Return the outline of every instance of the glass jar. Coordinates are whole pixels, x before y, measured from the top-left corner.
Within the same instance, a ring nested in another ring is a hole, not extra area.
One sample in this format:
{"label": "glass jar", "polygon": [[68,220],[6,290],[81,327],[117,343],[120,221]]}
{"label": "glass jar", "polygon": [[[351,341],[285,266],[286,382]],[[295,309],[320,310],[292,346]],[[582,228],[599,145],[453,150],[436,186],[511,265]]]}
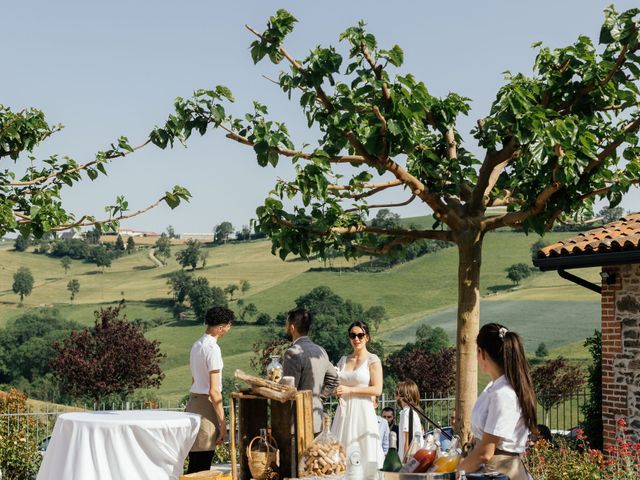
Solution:
{"label": "glass jar", "polygon": [[346,454],[344,448],[330,432],[331,420],[330,416],[325,416],[323,420],[323,429],[321,433],[305,451],[299,463],[299,477],[340,476],[345,475],[347,470],[346,459]]}
{"label": "glass jar", "polygon": [[281,358],[277,355],[271,356],[271,361],[267,367],[267,378],[271,381],[279,383],[282,378],[283,374],[283,367],[279,359]]}

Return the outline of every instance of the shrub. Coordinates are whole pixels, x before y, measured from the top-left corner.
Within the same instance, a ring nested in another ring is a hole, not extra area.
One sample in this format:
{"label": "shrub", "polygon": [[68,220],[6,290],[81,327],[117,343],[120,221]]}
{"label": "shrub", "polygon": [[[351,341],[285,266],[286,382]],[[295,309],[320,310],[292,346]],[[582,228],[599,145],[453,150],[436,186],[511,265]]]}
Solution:
{"label": "shrub", "polygon": [[[32,421],[24,421],[18,422],[0,422],[0,468],[3,480],[21,480],[34,477],[38,470],[41,458],[38,452],[36,441],[33,435],[35,429]],[[0,413],[9,413],[24,412],[28,409],[25,395],[12,388],[9,392],[0,392]]]}

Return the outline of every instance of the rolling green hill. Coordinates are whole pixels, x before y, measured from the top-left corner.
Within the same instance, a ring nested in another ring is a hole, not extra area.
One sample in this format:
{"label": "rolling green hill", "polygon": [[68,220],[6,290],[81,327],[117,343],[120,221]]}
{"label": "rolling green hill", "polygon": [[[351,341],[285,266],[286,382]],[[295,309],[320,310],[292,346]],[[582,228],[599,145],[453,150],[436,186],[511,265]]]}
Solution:
{"label": "rolling green hill", "polygon": [[[244,297],[245,302],[254,302],[259,310],[273,315],[292,308],[297,297],[320,285],[326,285],[338,294],[367,306],[384,305],[389,318],[383,322],[377,335],[394,347],[414,340],[416,327],[423,323],[441,326],[453,337],[455,333],[457,250],[451,247],[379,273],[344,271],[316,271],[323,263],[292,260],[284,262],[271,255],[269,241],[255,241],[210,248],[206,268],[196,270],[195,275],[207,277],[212,285],[223,287],[241,280],[248,280],[252,287]],[[170,296],[166,284],[167,274],[180,268],[172,259],[166,267],[156,267],[144,251],[122,257],[102,273],[93,265],[75,261],[66,276],[58,260],[28,252],[14,252],[8,244],[0,245],[0,326],[28,309],[43,306],[56,306],[66,318],[87,325],[93,324],[93,311],[123,298],[127,300],[126,314],[129,319],[165,319],[170,323],[149,330],[147,337],[161,341],[168,358],[162,365],[167,377],[157,395],[170,400],[181,398],[188,390],[190,379],[188,361],[190,346],[204,329],[192,321],[173,321],[170,310]],[[505,269],[511,264],[530,261],[530,248],[538,237],[505,231],[488,235],[485,239],[482,273],[482,322],[499,321],[522,333],[530,352],[542,341],[555,353],[567,351],[569,357],[586,358],[581,342],[599,326],[599,296],[561,279],[554,273],[538,273],[514,290],[506,278]],[[231,375],[235,368],[248,369],[252,344],[264,333],[264,327],[245,325],[235,327],[219,342],[224,353],[226,375]],[[36,284],[32,294],[25,298],[25,306],[17,307],[18,297],[11,291],[12,275],[21,265],[32,269]],[[74,303],[70,304],[66,284],[72,278],[79,279],[81,287]],[[426,216],[403,221],[424,225],[431,221]],[[549,243],[569,235],[564,233],[553,233],[546,237]],[[354,264],[338,259],[331,265],[346,267]],[[596,280],[597,271],[584,271],[583,275]]]}

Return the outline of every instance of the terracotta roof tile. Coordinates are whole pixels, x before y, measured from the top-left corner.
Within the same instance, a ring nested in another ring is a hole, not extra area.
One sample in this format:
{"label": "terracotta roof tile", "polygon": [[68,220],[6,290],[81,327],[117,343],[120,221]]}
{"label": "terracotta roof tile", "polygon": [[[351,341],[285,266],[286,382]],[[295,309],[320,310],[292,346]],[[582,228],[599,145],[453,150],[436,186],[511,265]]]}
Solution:
{"label": "terracotta roof tile", "polygon": [[640,250],[640,212],[626,216],[617,221],[580,234],[575,237],[561,241],[543,248],[537,252],[537,258],[546,258],[562,256],[572,256],[604,253],[616,251]]}

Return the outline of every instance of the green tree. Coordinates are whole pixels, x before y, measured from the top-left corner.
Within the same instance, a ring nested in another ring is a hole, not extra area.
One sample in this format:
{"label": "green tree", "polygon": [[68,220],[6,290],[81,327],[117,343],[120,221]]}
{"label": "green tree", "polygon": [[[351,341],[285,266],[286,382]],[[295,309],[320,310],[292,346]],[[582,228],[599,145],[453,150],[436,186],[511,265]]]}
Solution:
{"label": "green tree", "polygon": [[61,258],[61,265],[65,272],[65,276],[66,275],[71,266],[72,262],[71,258],[69,256],[65,256]]}
{"label": "green tree", "polygon": [[91,245],[96,245],[100,244],[101,230],[97,228],[93,228],[85,234],[86,242]]}
{"label": "green tree", "polygon": [[24,297],[29,295],[32,291],[34,284],[34,279],[30,269],[26,267],[20,267],[17,272],[13,276],[13,283],[12,288],[13,292],[20,296],[20,304],[22,304]]}
{"label": "green tree", "polygon": [[[16,169],[6,168],[0,171],[0,183],[3,189],[0,199],[0,237],[12,232],[17,232],[26,237],[32,235],[37,238],[48,232],[65,230],[87,226],[103,225],[110,230],[115,230],[121,220],[137,216],[164,201],[173,209],[183,200],[188,199],[190,195],[188,191],[178,186],[163,195],[159,200],[148,207],[131,213],[129,205],[123,196],[118,196],[113,204],[106,207],[107,217],[99,220],[89,214],[78,218],[66,209],[61,199],[62,190],[77,183],[85,176],[94,181],[99,175],[107,173],[108,163],[117,158],[127,156],[152,142],[150,136],[139,146],[131,146],[126,136],[121,136],[105,150],[99,151],[88,161],[80,162],[66,156],[51,155],[47,158],[36,158],[34,153],[41,143],[62,129],[62,125],[49,125],[42,111],[30,107],[14,113],[9,107],[0,104],[0,160],[11,161],[17,165]],[[160,145],[153,131],[153,144]]]}
{"label": "green tree", "polygon": [[424,351],[435,353],[444,349],[450,347],[449,338],[446,332],[440,327],[434,327],[427,325],[420,325],[416,331],[416,344]]}
{"label": "green tree", "polygon": [[77,279],[73,279],[69,281],[67,285],[67,289],[70,293],[70,300],[73,301],[80,290],[80,283]]}
{"label": "green tree", "polygon": [[167,283],[170,288],[170,293],[172,293],[176,302],[180,304],[184,302],[188,295],[193,282],[193,280],[190,274],[183,270],[178,270],[170,274]]}
{"label": "green tree", "polygon": [[16,238],[15,242],[14,243],[14,249],[17,251],[22,252],[26,251],[26,250],[30,244],[29,238],[28,236],[26,237],[20,234]]}
{"label": "green tree", "polygon": [[598,212],[598,216],[602,218],[602,222],[606,224],[617,221],[624,216],[625,212],[623,207],[617,206],[609,206],[603,208]]}
{"label": "green tree", "polygon": [[229,284],[224,289],[224,293],[230,296],[230,300],[233,300],[235,292],[239,290],[240,287],[236,284]]}
{"label": "green tree", "polygon": [[166,230],[166,234],[170,239],[175,238],[177,238],[177,235],[175,234],[175,230],[173,226],[169,225]]}
{"label": "green tree", "polygon": [[396,213],[393,213],[390,209],[384,208],[378,211],[376,215],[371,222],[372,227],[387,229],[395,229],[400,228],[400,215]]}
{"label": "green tree", "polygon": [[223,222],[215,226],[214,231],[215,241],[218,243],[227,243],[229,235],[233,233],[234,229],[232,223],[224,220]]}
{"label": "green tree", "polygon": [[110,268],[112,265],[112,255],[107,248],[102,245],[93,248],[92,252],[93,260],[97,267],[101,268],[103,274],[105,268]]}
{"label": "green tree", "polygon": [[542,238],[539,238],[531,247],[531,256],[532,258],[536,258],[538,254],[538,251],[547,246],[549,242],[548,242]]}
{"label": "green tree", "polygon": [[[597,46],[584,34],[568,47],[551,49],[535,44],[538,51],[531,75],[508,73],[490,109],[471,132],[475,144],[468,148],[457,126],[458,118],[470,112],[470,100],[453,92],[440,99],[430,94],[425,84],[400,70],[404,55],[401,47],[381,48],[362,23],[345,31],[339,38],[347,44],[344,54],[333,47],[317,47],[299,61],[283,46],[297,19],[280,9],[261,33],[249,28],[257,37],[249,49],[254,63],[266,58],[275,63],[288,62],[290,69],[279,74],[278,84],[287,96],[297,96],[310,128],[322,132],[317,144],[297,149],[285,124],[269,119],[267,107],[255,101],[253,111],[238,119],[226,113],[225,103],[234,99],[226,87],[197,92],[193,98],[176,101],[176,113],[155,135],[172,139],[186,139],[194,129],[201,132],[209,125],[223,129],[228,139],[252,148],[260,166],[276,166],[282,157],[292,159],[296,175],[292,181],[279,180],[257,213],[260,230],[271,238],[273,251],[285,259],[290,253],[307,259],[335,248],[349,258],[364,254],[387,254],[402,245],[424,238],[454,242],[459,251],[456,404],[460,431],[466,440],[470,431],[470,413],[477,396],[477,363],[474,340],[479,330],[480,272],[483,243],[491,232],[508,226],[542,234],[560,220],[585,217],[597,199],[606,198],[614,207],[633,184],[640,182],[640,159],[637,134],[640,124],[638,12],[637,8],[620,14],[608,7]],[[397,199],[384,198],[385,209],[417,201],[434,214],[435,223],[429,228],[385,228],[368,225],[368,215],[380,193],[399,192]],[[507,207],[498,212],[490,207]]]}
{"label": "green tree", "polygon": [[245,320],[247,315],[251,318],[255,316],[258,312],[256,305],[253,303],[249,303],[243,307],[241,314],[241,320]]}
{"label": "green tree", "polygon": [[507,273],[507,278],[513,282],[514,284],[519,285],[522,280],[528,278],[532,273],[532,268],[528,265],[524,263],[518,263],[512,265],[506,269]]}
{"label": "green tree", "polygon": [[0,384],[17,384],[21,378],[29,382],[33,382],[51,371],[49,362],[56,355],[52,344],[67,337],[72,330],[80,328],[77,323],[64,320],[57,309],[44,308],[27,312],[12,320],[8,321],[5,327],[0,330]]}
{"label": "green tree", "polygon": [[188,293],[190,303],[196,317],[199,322],[203,322],[207,311],[214,306],[227,306],[227,301],[224,293],[219,287],[211,287],[208,280],[204,277],[199,277],[194,279]]}
{"label": "green tree", "polygon": [[257,316],[256,320],[256,324],[259,325],[263,326],[268,325],[271,323],[272,319],[271,317],[268,313],[262,312]]}
{"label": "green tree", "polygon": [[549,353],[545,343],[541,342],[538,346],[535,353],[536,358],[542,359],[546,357],[548,357]]}
{"label": "green tree", "polygon": [[124,252],[126,247],[125,246],[122,236],[119,234],[116,239],[116,241],[114,247],[115,251],[120,253]]}
{"label": "green tree", "polygon": [[597,449],[603,449],[602,399],[602,333],[596,329],[593,335],[585,340],[584,346],[588,348],[592,358],[592,361],[588,368],[588,385],[589,397],[581,409],[584,416],[584,430],[585,436],[589,439],[591,447]]}
{"label": "green tree", "polygon": [[240,289],[243,295],[244,295],[250,290],[251,286],[250,282],[247,280],[241,280],[240,283]]}
{"label": "green tree", "polygon": [[136,246],[134,238],[131,236],[129,236],[126,244],[126,248],[127,254],[130,254],[136,251]]}
{"label": "green tree", "polygon": [[198,263],[201,258],[201,243],[196,240],[188,240],[184,249],[177,252],[175,256],[179,264],[184,268],[190,266],[192,270],[195,270]]}
{"label": "green tree", "polygon": [[171,255],[171,242],[170,237],[163,233],[156,242],[154,246],[155,250],[155,254],[163,259],[163,263],[166,265],[168,259]]}

